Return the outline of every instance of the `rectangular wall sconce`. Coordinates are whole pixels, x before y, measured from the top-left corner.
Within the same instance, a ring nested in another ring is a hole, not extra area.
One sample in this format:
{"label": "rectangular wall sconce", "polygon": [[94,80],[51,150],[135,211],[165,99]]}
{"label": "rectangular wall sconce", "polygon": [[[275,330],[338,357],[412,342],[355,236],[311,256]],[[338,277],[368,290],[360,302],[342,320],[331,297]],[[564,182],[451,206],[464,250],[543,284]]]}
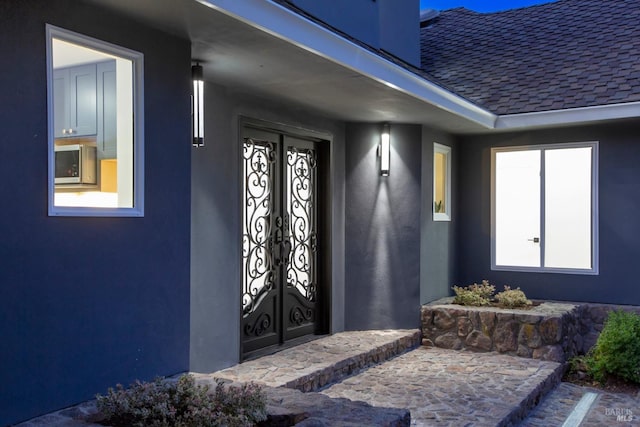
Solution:
{"label": "rectangular wall sconce", "polygon": [[193,145],[195,147],[204,147],[204,90],[203,67],[197,63],[192,68],[193,91],[192,102],[193,100],[192,113],[192,117],[193,121],[192,125]]}
{"label": "rectangular wall sconce", "polygon": [[389,176],[390,164],[390,135],[389,124],[383,124],[383,130],[381,136],[381,141],[379,147],[378,153],[380,158],[380,176]]}

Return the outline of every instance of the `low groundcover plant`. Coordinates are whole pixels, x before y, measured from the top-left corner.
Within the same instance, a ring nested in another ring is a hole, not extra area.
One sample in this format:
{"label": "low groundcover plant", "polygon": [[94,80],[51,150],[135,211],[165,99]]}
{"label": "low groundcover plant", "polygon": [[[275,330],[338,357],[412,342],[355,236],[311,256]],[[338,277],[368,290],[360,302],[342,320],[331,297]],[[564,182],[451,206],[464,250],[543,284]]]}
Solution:
{"label": "low groundcover plant", "polygon": [[525,293],[520,288],[512,289],[508,286],[504,286],[504,291],[493,295],[495,291],[495,287],[486,280],[483,280],[481,284],[473,284],[467,287],[463,287],[453,286],[452,288],[456,295],[452,303],[457,304],[471,306],[490,306],[493,300],[497,301],[498,305],[507,308],[512,308],[525,307],[531,305],[531,301],[527,299]]}
{"label": "low groundcover plant", "polygon": [[501,306],[508,308],[524,307],[532,304],[531,300],[528,300],[524,292],[520,288],[512,289],[508,286],[504,286],[504,291],[496,294],[495,298]]}
{"label": "low groundcover plant", "polygon": [[97,408],[104,419],[103,424],[115,427],[202,427],[225,426],[233,427],[250,426],[266,419],[266,398],[261,387],[252,383],[244,384],[240,386],[225,386],[218,380],[215,390],[211,391],[208,385],[198,385],[192,375],[184,374],[176,381],[167,381],[159,377],[153,382],[136,382],[126,389],[121,385],[109,389],[106,396],[97,395]]}
{"label": "low groundcover plant", "polygon": [[452,288],[456,294],[453,301],[454,304],[477,306],[483,306],[490,305],[492,295],[495,291],[495,287],[486,280],[483,280],[481,284],[477,284],[475,283],[467,287],[459,287],[454,285]]}

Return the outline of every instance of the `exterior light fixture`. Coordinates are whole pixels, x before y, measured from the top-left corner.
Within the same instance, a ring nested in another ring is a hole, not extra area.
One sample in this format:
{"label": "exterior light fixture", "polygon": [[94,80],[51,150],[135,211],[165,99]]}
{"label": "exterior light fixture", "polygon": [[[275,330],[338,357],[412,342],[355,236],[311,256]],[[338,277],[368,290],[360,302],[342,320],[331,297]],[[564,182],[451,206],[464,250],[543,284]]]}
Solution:
{"label": "exterior light fixture", "polygon": [[380,158],[380,176],[389,176],[390,164],[390,135],[389,124],[384,124],[380,143],[378,150],[378,154]]}
{"label": "exterior light fixture", "polygon": [[193,141],[192,143],[194,147],[204,147],[204,90],[203,67],[197,63],[192,68],[193,92],[192,101],[193,101],[192,112],[192,129]]}

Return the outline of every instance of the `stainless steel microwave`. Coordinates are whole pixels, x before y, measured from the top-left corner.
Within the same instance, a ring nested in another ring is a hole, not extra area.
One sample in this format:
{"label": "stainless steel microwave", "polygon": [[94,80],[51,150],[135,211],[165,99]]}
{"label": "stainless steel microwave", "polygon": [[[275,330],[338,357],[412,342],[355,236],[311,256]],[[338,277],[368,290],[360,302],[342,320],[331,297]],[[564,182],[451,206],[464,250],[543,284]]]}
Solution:
{"label": "stainless steel microwave", "polygon": [[71,145],[65,145],[55,146],[55,184],[97,184],[97,178],[96,147],[89,146],[81,144],[73,144]]}

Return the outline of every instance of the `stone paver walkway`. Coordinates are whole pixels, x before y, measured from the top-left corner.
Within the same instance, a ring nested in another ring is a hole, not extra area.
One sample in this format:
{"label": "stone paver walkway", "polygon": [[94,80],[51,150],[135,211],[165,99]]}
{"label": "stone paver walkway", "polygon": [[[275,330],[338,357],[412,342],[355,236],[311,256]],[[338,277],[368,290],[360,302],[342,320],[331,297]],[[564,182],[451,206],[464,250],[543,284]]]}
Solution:
{"label": "stone paver walkway", "polygon": [[560,365],[554,362],[546,362],[491,353],[461,352],[436,348],[422,347],[381,365],[375,366],[360,374],[333,385],[321,392],[326,395],[364,401],[374,406],[403,407],[410,409],[413,426],[499,426],[516,424],[521,421],[541,396],[550,391],[559,381],[561,373]]}
{"label": "stone paver walkway", "polygon": [[[194,374],[199,382],[215,383],[215,377],[235,382],[253,381],[264,384],[270,413],[277,420],[295,422],[300,426],[406,426],[410,424],[416,426],[500,426],[521,425],[526,427],[561,426],[586,389],[563,383],[545,397],[559,382],[562,367],[554,362],[490,353],[476,353],[418,346],[420,335],[418,330],[346,332],[325,337],[220,371],[207,374]],[[634,397],[600,393],[581,426],[640,425],[640,403]],[[21,427],[47,426],[58,427],[97,426],[85,420],[96,411],[94,402],[85,403],[23,423]],[[618,414],[626,415],[628,421],[619,421]],[[533,409],[538,401],[541,405]]]}
{"label": "stone paver walkway", "polygon": [[520,426],[525,427],[539,427],[562,426],[568,416],[585,394],[589,392],[597,394],[597,398],[592,404],[580,426],[585,427],[618,426],[622,427],[629,426],[640,426],[640,396],[634,396],[623,394],[605,392],[587,387],[583,387],[568,383],[562,383],[540,403],[538,407],[533,410]]}

